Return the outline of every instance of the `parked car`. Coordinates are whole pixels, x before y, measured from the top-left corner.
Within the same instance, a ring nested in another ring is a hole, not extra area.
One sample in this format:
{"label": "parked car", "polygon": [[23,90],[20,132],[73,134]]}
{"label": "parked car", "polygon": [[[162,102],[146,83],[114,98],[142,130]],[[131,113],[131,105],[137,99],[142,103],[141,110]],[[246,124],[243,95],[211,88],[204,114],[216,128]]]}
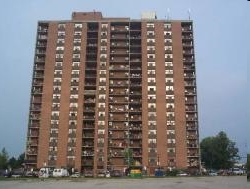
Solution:
{"label": "parked car", "polygon": [[81,176],[80,172],[75,172],[70,176],[73,178],[77,178],[81,177]]}
{"label": "parked car", "polygon": [[213,170],[209,170],[208,173],[209,176],[218,176],[218,173],[217,172]]}
{"label": "parked car", "polygon": [[53,170],[53,175],[52,173],[53,177],[65,177],[69,176],[69,173],[67,169],[63,168],[57,168]]}
{"label": "parked car", "polygon": [[16,177],[14,178],[19,177],[25,176],[25,173],[23,169],[14,169],[11,174],[11,177]]}
{"label": "parked car", "polygon": [[111,170],[110,176],[113,177],[122,177],[123,175],[122,171],[120,170],[113,170],[112,172]]}
{"label": "parked car", "polygon": [[93,171],[91,170],[85,170],[84,173],[84,177],[93,177]]}
{"label": "parked car", "polygon": [[243,175],[244,173],[244,171],[239,168],[235,167],[236,168],[232,168],[232,171],[233,175]]}
{"label": "parked car", "polygon": [[0,170],[0,176],[7,177],[9,178],[10,176],[11,178],[12,172],[6,169],[7,170],[2,169],[4,170]]}
{"label": "parked car", "polygon": [[99,177],[106,177],[106,171],[99,171],[97,175]]}
{"label": "parked car", "polygon": [[53,170],[52,168],[48,167],[43,167],[39,170],[38,175],[38,177],[41,178],[47,178],[51,176],[52,176]]}
{"label": "parked car", "polygon": [[183,171],[179,171],[176,175],[177,176],[188,176],[188,173],[187,173]]}

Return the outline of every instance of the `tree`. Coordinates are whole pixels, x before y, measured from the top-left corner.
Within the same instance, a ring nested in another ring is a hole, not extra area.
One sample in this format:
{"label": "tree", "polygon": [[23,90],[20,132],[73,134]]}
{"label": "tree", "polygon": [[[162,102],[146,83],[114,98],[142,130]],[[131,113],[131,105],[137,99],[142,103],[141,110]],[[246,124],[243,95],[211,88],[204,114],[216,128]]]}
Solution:
{"label": "tree", "polygon": [[129,167],[134,164],[133,154],[133,150],[130,148],[126,148],[124,153],[125,157],[125,161],[127,162],[127,166]]}
{"label": "tree", "polygon": [[7,169],[8,167],[8,159],[9,157],[7,152],[5,148],[3,148],[0,154],[0,169]]}
{"label": "tree", "polygon": [[250,171],[250,154],[247,154],[247,171]]}
{"label": "tree", "polygon": [[201,150],[201,161],[204,162],[204,163],[207,168],[214,169],[227,169],[233,166],[233,165],[239,158],[238,152],[238,148],[236,147],[236,143],[230,140],[227,136],[225,132],[221,131],[216,136],[204,138],[201,142],[200,146]]}
{"label": "tree", "polygon": [[10,158],[8,161],[8,166],[12,168],[13,169],[19,168],[22,167],[23,162],[24,164],[24,160],[25,154],[23,153],[19,155],[18,159],[17,159],[14,157]]}

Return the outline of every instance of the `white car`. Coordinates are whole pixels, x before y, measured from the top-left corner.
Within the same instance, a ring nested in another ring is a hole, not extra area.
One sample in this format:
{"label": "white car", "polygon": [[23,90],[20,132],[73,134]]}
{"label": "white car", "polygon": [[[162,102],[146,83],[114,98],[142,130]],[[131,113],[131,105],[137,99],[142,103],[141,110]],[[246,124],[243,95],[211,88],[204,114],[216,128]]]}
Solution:
{"label": "white car", "polygon": [[51,172],[52,170],[48,167],[44,167],[40,169],[38,175],[39,178],[49,178],[47,177],[51,176]]}
{"label": "white car", "polygon": [[53,170],[53,175],[52,173],[53,177],[64,177],[69,176],[68,170],[63,168],[57,168]]}
{"label": "white car", "polygon": [[243,175],[244,173],[244,171],[239,168],[232,168],[232,171],[234,175]]}

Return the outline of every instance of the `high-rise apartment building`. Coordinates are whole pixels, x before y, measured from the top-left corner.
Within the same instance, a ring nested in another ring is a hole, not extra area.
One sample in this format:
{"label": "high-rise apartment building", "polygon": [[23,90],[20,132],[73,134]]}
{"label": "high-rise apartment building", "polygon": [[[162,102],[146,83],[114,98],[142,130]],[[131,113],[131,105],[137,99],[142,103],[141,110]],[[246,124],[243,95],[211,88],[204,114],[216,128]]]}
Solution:
{"label": "high-rise apartment building", "polygon": [[26,164],[28,168],[47,166],[62,167],[72,167],[82,172],[87,172],[96,175],[99,171],[116,169],[123,170],[131,166],[141,166],[151,173],[159,166],[166,169],[176,168],[187,169],[194,171],[199,170],[200,164],[196,80],[192,20],[185,21],[162,19],[157,19],[154,13],[143,14],[141,19],[119,18],[104,18],[100,12],[74,12],[71,20],[49,21],[39,21],[37,31],[28,128],[26,154]]}

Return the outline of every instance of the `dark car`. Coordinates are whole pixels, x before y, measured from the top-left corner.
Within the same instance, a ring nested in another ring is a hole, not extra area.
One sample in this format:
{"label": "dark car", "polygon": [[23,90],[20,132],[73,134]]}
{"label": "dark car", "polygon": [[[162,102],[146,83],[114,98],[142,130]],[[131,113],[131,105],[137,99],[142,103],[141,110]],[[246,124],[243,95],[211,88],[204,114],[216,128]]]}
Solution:
{"label": "dark car", "polygon": [[93,171],[91,170],[85,170],[84,173],[84,177],[93,177]]}
{"label": "dark car", "polygon": [[247,171],[247,179],[249,179],[250,175],[250,171]]}
{"label": "dark car", "polygon": [[120,170],[115,170],[111,171],[111,175],[110,173],[111,177],[122,177],[123,175],[122,171]]}

